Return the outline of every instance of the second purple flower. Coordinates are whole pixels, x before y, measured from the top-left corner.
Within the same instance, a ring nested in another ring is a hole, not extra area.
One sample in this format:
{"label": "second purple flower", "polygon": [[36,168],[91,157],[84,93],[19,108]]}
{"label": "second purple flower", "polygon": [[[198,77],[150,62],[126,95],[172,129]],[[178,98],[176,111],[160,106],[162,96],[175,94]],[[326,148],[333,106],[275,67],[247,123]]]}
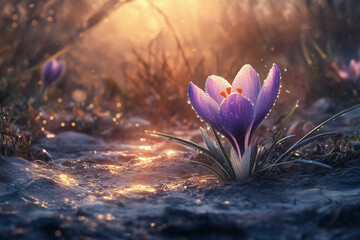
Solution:
{"label": "second purple flower", "polygon": [[53,60],[49,62],[43,67],[41,72],[43,85],[43,89],[45,89],[49,86],[56,80],[61,76],[64,71],[65,67],[65,63],[62,61],[58,62],[57,60]]}
{"label": "second purple flower", "polygon": [[358,62],[353,59],[352,59],[349,64],[349,66],[343,66],[342,69],[337,69],[339,76],[343,79],[347,79],[353,82],[360,80],[360,61]]}

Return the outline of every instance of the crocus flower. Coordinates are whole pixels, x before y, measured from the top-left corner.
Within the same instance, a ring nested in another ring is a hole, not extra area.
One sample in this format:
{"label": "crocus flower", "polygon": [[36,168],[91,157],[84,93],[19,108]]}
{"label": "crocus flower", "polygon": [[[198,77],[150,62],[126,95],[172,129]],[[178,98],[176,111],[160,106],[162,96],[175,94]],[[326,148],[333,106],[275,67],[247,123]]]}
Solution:
{"label": "crocus flower", "polygon": [[65,68],[65,64],[63,61],[59,62],[57,60],[53,60],[48,63],[42,68],[42,76],[43,88],[44,90],[49,86],[56,80],[61,76]]}
{"label": "crocus flower", "polygon": [[360,80],[360,61],[358,62],[353,59],[351,59],[349,66],[343,66],[342,69],[339,69],[337,70],[340,77],[344,79],[347,79],[353,82]]}
{"label": "crocus flower", "polygon": [[263,85],[261,86],[259,75],[251,66],[247,64],[242,67],[234,79],[232,85],[222,77],[214,76],[208,76],[205,86],[206,92],[205,92],[191,82],[188,89],[188,95],[191,103],[198,116],[208,123],[212,122],[213,127],[229,139],[240,158],[249,146],[252,134],[269,112],[274,104],[279,92],[280,82],[280,72],[278,66],[273,64]]}

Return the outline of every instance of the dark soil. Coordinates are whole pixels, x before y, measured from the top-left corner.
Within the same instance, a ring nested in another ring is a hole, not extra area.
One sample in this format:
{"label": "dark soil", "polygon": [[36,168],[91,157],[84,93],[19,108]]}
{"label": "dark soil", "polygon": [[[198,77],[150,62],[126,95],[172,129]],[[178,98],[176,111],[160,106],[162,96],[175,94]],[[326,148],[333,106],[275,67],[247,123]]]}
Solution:
{"label": "dark soil", "polygon": [[104,142],[83,134],[66,132],[52,139],[44,139],[37,143],[36,147],[47,149],[54,160],[50,162],[37,161],[31,162],[18,158],[0,157],[0,239],[250,239],[360,239],[360,159],[347,160],[342,167],[331,170],[305,165],[291,165],[281,169],[269,177],[249,180],[245,182],[222,182],[212,176],[205,170],[189,163],[185,160],[198,157],[196,153],[177,151],[172,154],[158,154],[172,145],[152,143],[152,150],[148,151],[138,146],[139,142],[131,142],[124,144]]}

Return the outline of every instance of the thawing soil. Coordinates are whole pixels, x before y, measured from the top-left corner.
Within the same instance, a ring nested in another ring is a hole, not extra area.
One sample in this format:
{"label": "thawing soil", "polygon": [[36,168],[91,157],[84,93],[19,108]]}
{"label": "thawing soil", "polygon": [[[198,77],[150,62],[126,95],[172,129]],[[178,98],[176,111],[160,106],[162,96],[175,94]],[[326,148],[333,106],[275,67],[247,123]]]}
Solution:
{"label": "thawing soil", "polygon": [[[259,179],[251,179],[243,183],[219,181],[206,170],[188,162],[188,160],[201,158],[197,153],[171,145],[165,140],[155,142],[144,135],[136,140],[117,142],[105,142],[87,135],[73,132],[64,132],[54,138],[42,139],[34,145],[47,150],[54,160],[49,162],[37,161],[31,162],[18,158],[0,156],[0,239],[179,239],[360,239],[360,159],[349,160],[339,167],[332,170],[312,166],[296,165],[288,166],[270,177]],[[339,121],[339,126],[348,126],[343,122]]]}
{"label": "thawing soil", "polygon": [[287,169],[276,177],[250,180],[243,183],[218,181],[204,170],[187,162],[190,158],[198,158],[197,154],[176,151],[158,155],[157,150],[165,147],[156,145],[108,144],[84,134],[65,132],[52,139],[43,139],[38,145],[52,154],[54,161],[48,163],[28,161],[16,158],[1,157],[0,231],[2,239],[44,239],[48,238],[83,239],[89,238],[104,239],[114,238],[123,239],[182,239],[186,238],[207,239],[238,239],[244,237],[255,239],[305,239],[356,239],[360,237],[360,161],[357,159],[347,162],[344,167],[334,170],[328,170],[297,165]]}

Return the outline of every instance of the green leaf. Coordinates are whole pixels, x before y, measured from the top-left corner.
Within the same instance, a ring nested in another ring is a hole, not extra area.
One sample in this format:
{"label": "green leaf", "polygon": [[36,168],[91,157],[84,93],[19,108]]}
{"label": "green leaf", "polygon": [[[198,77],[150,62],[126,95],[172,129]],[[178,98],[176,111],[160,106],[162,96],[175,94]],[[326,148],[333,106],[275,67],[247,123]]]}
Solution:
{"label": "green leaf", "polygon": [[322,133],[305,139],[294,146],[294,148],[298,148],[310,143],[313,141],[318,139],[321,138],[329,136],[335,135],[338,133],[334,132],[324,132],[326,133]]}
{"label": "green leaf", "polygon": [[216,139],[217,144],[221,150],[222,153],[224,157],[231,174],[234,179],[235,177],[235,173],[234,169],[232,165],[229,157],[225,150],[224,146],[223,146],[219,137],[215,129],[210,121],[210,125],[215,141]]}
{"label": "green leaf", "polygon": [[196,161],[190,160],[189,162],[197,164],[210,170],[216,174],[219,178],[224,179],[224,176],[220,174],[220,173],[210,166],[208,164]]}
{"label": "green leaf", "polygon": [[332,169],[332,167],[326,164],[310,160],[300,159],[298,159],[291,162],[298,163],[310,164],[315,165],[326,168],[331,169]]}
{"label": "green leaf", "polygon": [[202,128],[200,128],[200,130],[201,132],[206,145],[207,145],[208,149],[218,158],[216,159],[226,171],[228,175],[231,175],[231,171],[228,166],[227,166],[223,156],[222,155],[220,151],[214,144],[210,139]]}
{"label": "green leaf", "polygon": [[270,165],[264,168],[259,171],[260,172],[267,170],[271,168],[280,166],[288,164],[298,163],[307,164],[315,165],[326,168],[331,169],[332,169],[332,167],[326,164],[317,162],[315,161],[302,159],[298,159],[296,160],[284,162],[273,164]]}
{"label": "green leaf", "polygon": [[296,136],[297,135],[290,135],[288,136],[287,136],[283,138],[278,141],[277,145],[281,144],[285,141]]}
{"label": "green leaf", "polygon": [[221,152],[213,143],[202,128],[200,128],[200,130],[202,134],[204,140],[209,150],[217,157],[216,160],[217,161],[218,161],[222,168],[225,169],[228,175],[231,176],[231,171],[230,169],[227,165]]}
{"label": "green leaf", "polygon": [[231,176],[226,169],[220,159],[219,159],[210,151],[205,148],[190,141],[183,139],[170,135],[158,132],[152,131],[144,131],[149,134],[149,135],[162,137],[179,143],[186,146],[190,147],[199,152],[205,155],[207,155],[210,159],[211,160],[218,165],[220,169],[224,172],[224,174],[231,178],[233,178]]}
{"label": "green leaf", "polygon": [[204,141],[210,151],[220,159],[224,161],[225,163],[225,161],[222,157],[222,155],[220,151],[214,144],[202,128],[200,128],[201,133]]}
{"label": "green leaf", "polygon": [[294,145],[309,137],[311,134],[315,132],[321,128],[326,124],[331,121],[336,119],[337,118],[342,116],[360,107],[360,104],[358,104],[354,106],[344,110],[336,114],[320,124],[313,129],[304,136],[296,143]]}
{"label": "green leaf", "polygon": [[[304,136],[300,139],[281,156],[280,157],[276,162],[276,163],[281,161],[294,151],[295,149],[294,147],[305,140],[305,139],[309,138],[311,134],[312,134],[321,128],[326,124],[331,121],[348,113],[360,107],[360,104],[354,106],[344,110],[334,115],[317,126],[310,131]],[[319,134],[320,135],[315,135],[317,136],[321,135]],[[316,139],[311,140],[312,141]],[[333,134],[332,132],[331,135]],[[304,145],[303,143],[302,146]],[[329,134],[328,132],[327,134]],[[297,146],[296,148],[298,148]]]}
{"label": "green leaf", "polygon": [[255,142],[254,142],[250,158],[250,165],[249,172],[249,176],[250,178],[254,169],[254,166],[256,162],[258,151],[258,138],[256,138]]}
{"label": "green leaf", "polygon": [[302,147],[320,138],[325,138],[323,137],[331,136],[336,134],[336,132],[325,132],[327,133],[322,133],[305,139],[300,142],[298,142],[291,147],[283,154],[277,159],[275,163],[282,162],[286,160],[292,153],[301,147]]}
{"label": "green leaf", "polygon": [[280,131],[276,137],[270,148],[267,152],[260,167],[261,168],[265,166],[269,163],[269,157],[276,145],[278,144],[279,140],[283,133],[287,125],[288,124],[291,117],[295,110],[298,106],[299,101],[298,99],[289,113],[286,119],[286,120],[280,130]]}
{"label": "green leaf", "polygon": [[211,157],[215,157],[210,151],[197,144],[187,140],[179,138],[175,136],[170,135],[154,131],[148,131],[146,130],[145,132],[150,135],[155,136],[157,136],[165,138],[179,143],[192,148],[199,152],[203,152],[207,154]]}
{"label": "green leaf", "polygon": [[258,151],[258,152],[255,163],[253,173],[256,173],[258,171],[260,164],[260,156],[262,152],[264,149],[264,145],[262,145]]}

